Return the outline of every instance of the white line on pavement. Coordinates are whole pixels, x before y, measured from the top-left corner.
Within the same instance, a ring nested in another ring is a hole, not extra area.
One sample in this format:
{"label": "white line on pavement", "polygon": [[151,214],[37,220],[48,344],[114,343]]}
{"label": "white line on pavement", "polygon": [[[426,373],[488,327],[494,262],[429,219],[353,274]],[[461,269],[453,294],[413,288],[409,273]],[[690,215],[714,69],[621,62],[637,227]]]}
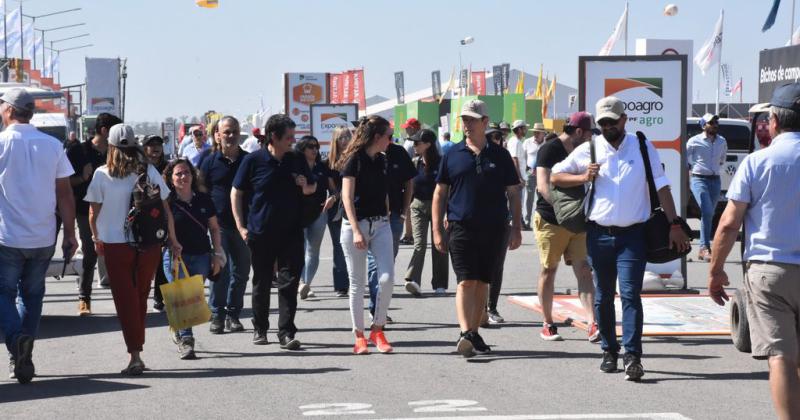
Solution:
{"label": "white line on pavement", "polygon": [[690,418],[677,413],[630,413],[628,414],[573,414],[551,415],[524,415],[464,416],[440,417],[419,417],[397,418],[384,418],[375,420],[569,420],[573,419],[577,420],[606,419],[636,419],[659,420],[691,420]]}

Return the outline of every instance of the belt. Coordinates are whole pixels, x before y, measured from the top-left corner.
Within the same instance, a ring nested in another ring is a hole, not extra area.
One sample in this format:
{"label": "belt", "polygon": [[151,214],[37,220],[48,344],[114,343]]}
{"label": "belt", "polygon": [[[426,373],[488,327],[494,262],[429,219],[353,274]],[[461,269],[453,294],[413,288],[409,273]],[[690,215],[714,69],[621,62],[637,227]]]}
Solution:
{"label": "belt", "polygon": [[704,175],[691,173],[692,177],[696,177],[706,179],[716,179],[720,178],[720,175]]}
{"label": "belt", "polygon": [[601,231],[611,236],[618,236],[632,230],[639,228],[644,223],[638,223],[628,226],[624,227],[616,226],[608,226],[600,225],[593,221],[589,221],[588,225]]}

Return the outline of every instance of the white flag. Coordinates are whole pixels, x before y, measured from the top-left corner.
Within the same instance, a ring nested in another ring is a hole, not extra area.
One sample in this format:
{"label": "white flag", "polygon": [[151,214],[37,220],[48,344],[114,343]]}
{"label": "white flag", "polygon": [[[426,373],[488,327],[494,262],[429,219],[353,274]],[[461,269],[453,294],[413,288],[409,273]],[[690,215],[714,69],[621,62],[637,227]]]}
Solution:
{"label": "white flag", "polygon": [[800,44],[800,27],[798,27],[793,34],[791,38],[785,45],[786,46],[796,45]]}
{"label": "white flag", "polygon": [[60,70],[59,68],[60,64],[60,54],[51,52],[50,61],[50,73],[49,77],[55,79]]}
{"label": "white flag", "polygon": [[33,22],[30,22],[23,25],[23,39],[25,55],[26,58],[31,59],[32,57],[35,44]]}
{"label": "white flag", "polygon": [[627,2],[622,15],[619,19],[612,34],[603,46],[597,55],[606,56],[610,55],[611,51],[618,40],[624,37],[627,37],[627,27],[628,7]]}
{"label": "white flag", "polygon": [[694,61],[700,69],[702,74],[705,75],[706,70],[713,64],[719,62],[721,53],[723,34],[723,11],[721,11],[720,16],[715,26],[714,32],[712,35],[701,48],[695,56]]}
{"label": "white flag", "polygon": [[[5,48],[7,49],[9,58],[10,57],[20,56],[17,50],[21,47],[20,44],[21,35],[20,20],[21,17],[19,9],[14,9],[11,13],[7,14],[5,18],[6,31],[5,32],[6,37],[5,40]],[[2,38],[1,34],[0,38]]]}

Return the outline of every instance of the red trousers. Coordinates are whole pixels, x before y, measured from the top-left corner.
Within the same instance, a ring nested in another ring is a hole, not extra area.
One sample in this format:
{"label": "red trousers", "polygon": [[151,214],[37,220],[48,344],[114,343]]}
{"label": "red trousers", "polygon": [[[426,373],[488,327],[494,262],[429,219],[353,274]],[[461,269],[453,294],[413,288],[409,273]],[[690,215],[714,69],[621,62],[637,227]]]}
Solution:
{"label": "red trousers", "polygon": [[104,243],[105,258],[112,295],[128,353],[142,351],[145,338],[145,319],[147,311],[147,303],[151,282],[154,277],[156,269],[161,260],[160,255],[161,246],[153,246],[147,249],[139,251],[127,244],[116,244]]}

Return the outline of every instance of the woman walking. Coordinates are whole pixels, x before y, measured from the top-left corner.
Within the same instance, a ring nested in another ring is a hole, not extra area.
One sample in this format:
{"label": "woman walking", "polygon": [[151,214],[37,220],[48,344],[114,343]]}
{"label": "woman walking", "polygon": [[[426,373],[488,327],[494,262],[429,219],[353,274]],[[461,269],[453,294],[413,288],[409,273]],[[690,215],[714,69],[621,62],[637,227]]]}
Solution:
{"label": "woman walking", "polygon": [[[170,190],[168,202],[173,215],[176,239],[184,245],[180,257],[184,264],[189,276],[201,275],[204,279],[217,275],[225,263],[225,255],[222,250],[220,228],[218,223],[216,210],[210,196],[201,190],[197,171],[188,158],[179,158],[169,162],[164,171],[163,178]],[[181,359],[195,359],[194,345],[195,345],[192,328],[172,332],[172,338],[177,346]],[[163,269],[167,282],[171,283],[180,278],[185,274],[181,267],[177,267],[178,261],[168,249],[163,253]],[[209,239],[209,232],[213,243],[213,254]],[[178,278],[174,275],[178,272]]]}
{"label": "woman walking", "polygon": [[[433,193],[436,185],[435,180],[438,174],[439,165],[441,158],[436,146],[436,134],[431,130],[423,129],[411,138],[416,156],[414,162],[418,173],[414,179],[413,198],[410,208],[411,219],[414,242],[414,250],[405,275],[406,289],[410,291],[419,290],[427,245],[428,226],[433,222],[431,212]],[[437,296],[445,295],[448,285],[448,257],[446,253],[439,252],[435,247],[431,247],[431,254],[433,271],[432,276],[432,286]]]}
{"label": "woman walking", "polygon": [[341,197],[342,185],[342,178],[339,170],[337,170],[342,154],[352,139],[352,130],[346,127],[341,126],[334,129],[330,149],[326,163],[330,171],[330,178],[333,182],[338,199],[336,203],[328,210],[328,229],[333,249],[333,267],[332,272],[334,289],[337,297],[348,297],[349,282],[347,265],[340,240],[341,231],[344,208]]}
{"label": "woman walking", "polygon": [[97,253],[106,259],[112,295],[130,360],[122,374],[134,376],[141,375],[146,367],[139,354],[143,351],[145,332],[145,319],[151,279],[155,274],[160,258],[161,245],[156,244],[140,248],[131,245],[125,227],[131,201],[132,192],[140,174],[147,173],[148,182],[158,189],[167,218],[170,248],[174,255],[181,255],[181,246],[176,239],[172,215],[166,200],[169,190],[155,167],[149,164],[137,145],[133,130],[129,125],[117,124],[110,129],[107,164],[97,169],[88,189],[85,200],[90,203],[89,221]]}
{"label": "woman walking", "polygon": [[387,161],[384,152],[391,141],[393,132],[388,121],[378,115],[361,118],[353,140],[344,151],[338,166],[343,178],[342,198],[345,212],[341,235],[341,241],[347,264],[350,283],[349,287],[350,309],[355,337],[354,354],[368,354],[367,340],[364,336],[364,294],[367,281],[366,265],[368,249],[376,261],[379,288],[377,295],[375,312],[369,340],[383,353],[393,352],[393,348],[387,340],[383,331],[392,294],[394,263],[392,234],[388,218],[388,194]]}
{"label": "woman walking", "polygon": [[338,200],[337,190],[330,175],[330,171],[326,163],[321,160],[319,140],[315,137],[308,135],[302,137],[295,147],[298,152],[302,155],[312,177],[308,183],[316,183],[316,190],[312,196],[314,201],[322,209],[316,220],[304,229],[305,253],[305,263],[298,291],[301,300],[316,296],[310,287],[319,265],[320,249],[328,218],[328,210],[334,206]]}

